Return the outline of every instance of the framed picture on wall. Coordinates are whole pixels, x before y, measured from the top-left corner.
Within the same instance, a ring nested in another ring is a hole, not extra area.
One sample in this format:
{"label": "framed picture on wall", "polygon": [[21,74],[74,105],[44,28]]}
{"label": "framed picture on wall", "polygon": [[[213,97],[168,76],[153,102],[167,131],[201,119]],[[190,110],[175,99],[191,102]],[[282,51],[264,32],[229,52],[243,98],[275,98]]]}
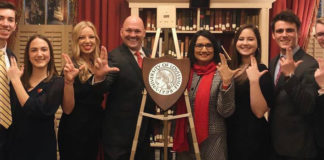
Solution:
{"label": "framed picture on wall", "polygon": [[40,25],[41,24],[45,24],[45,1],[41,0],[25,0],[24,3],[24,10],[25,24],[36,24]]}
{"label": "framed picture on wall", "polygon": [[25,24],[40,25],[65,25],[72,24],[74,19],[74,15],[75,1],[77,0],[24,0],[24,15],[25,21],[24,19]]}

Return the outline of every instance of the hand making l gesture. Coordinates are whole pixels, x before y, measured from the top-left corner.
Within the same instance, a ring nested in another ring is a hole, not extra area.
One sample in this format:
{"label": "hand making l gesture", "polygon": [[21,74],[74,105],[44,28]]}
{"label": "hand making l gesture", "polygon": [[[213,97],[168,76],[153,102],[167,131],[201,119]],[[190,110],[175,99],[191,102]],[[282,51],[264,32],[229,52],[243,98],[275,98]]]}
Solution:
{"label": "hand making l gesture", "polygon": [[78,68],[80,69],[74,67],[74,65],[72,61],[68,55],[63,53],[62,56],[66,62],[66,63],[63,70],[64,76],[65,85],[66,84],[73,84],[75,78],[78,74],[81,69],[84,68],[84,65],[82,65]]}
{"label": "hand making l gesture", "polygon": [[295,69],[297,68],[300,63],[302,63],[302,60],[300,60],[296,62],[293,59],[293,55],[291,47],[287,47],[289,48],[286,48],[286,57],[281,57],[280,60],[280,65],[281,73],[283,73],[286,77],[291,75],[294,74]]}
{"label": "hand making l gesture", "polygon": [[92,73],[93,72],[95,80],[94,78],[95,83],[96,82],[104,80],[106,74],[113,72],[117,72],[120,70],[116,67],[109,67],[108,62],[108,56],[106,48],[103,45],[101,48],[100,57],[95,60],[94,67],[91,68]]}
{"label": "hand making l gesture", "polygon": [[247,76],[250,82],[259,82],[259,78],[267,72],[268,72],[268,70],[264,70],[261,72],[259,71],[257,62],[254,56],[252,55],[251,54],[250,59],[251,64],[246,70]]}
{"label": "hand making l gesture", "polygon": [[239,68],[234,70],[231,70],[228,66],[225,56],[221,53],[219,53],[220,59],[221,59],[221,63],[218,64],[217,69],[219,70],[221,78],[223,82],[223,86],[228,86],[230,85],[232,80],[236,73],[240,70]]}

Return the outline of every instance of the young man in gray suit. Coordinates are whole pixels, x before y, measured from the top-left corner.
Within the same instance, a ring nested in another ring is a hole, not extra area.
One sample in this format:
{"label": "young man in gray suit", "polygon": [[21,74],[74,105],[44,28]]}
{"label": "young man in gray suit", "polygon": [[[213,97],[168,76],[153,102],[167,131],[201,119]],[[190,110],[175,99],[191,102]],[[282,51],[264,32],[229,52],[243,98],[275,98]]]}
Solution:
{"label": "young man in gray suit", "polygon": [[273,77],[275,88],[275,98],[274,105],[271,109],[269,117],[271,132],[271,138],[275,153],[275,160],[306,160],[315,159],[317,155],[316,145],[315,145],[313,124],[312,119],[316,105],[316,101],[317,91],[315,86],[314,73],[318,65],[315,59],[298,46],[298,38],[300,26],[300,20],[292,11],[283,11],[275,16],[271,24],[272,32],[272,38],[276,41],[280,48],[280,54],[270,61],[270,71]]}

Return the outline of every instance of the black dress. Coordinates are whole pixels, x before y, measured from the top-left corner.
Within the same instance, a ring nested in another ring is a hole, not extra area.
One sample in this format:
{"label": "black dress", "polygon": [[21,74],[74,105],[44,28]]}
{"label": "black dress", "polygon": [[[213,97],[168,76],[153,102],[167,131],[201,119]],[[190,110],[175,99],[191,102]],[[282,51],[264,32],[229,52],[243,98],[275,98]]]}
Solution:
{"label": "black dress", "polygon": [[75,105],[74,109],[70,115],[63,114],[59,125],[58,138],[59,147],[61,160],[95,160],[97,156],[98,152],[98,143],[100,138],[103,112],[101,107],[101,103],[103,99],[103,95],[96,91],[93,86],[89,82],[81,83],[79,76],[77,76],[74,83]]}
{"label": "black dress", "polygon": [[[269,158],[271,153],[271,149],[269,127],[267,122],[265,118],[263,117],[259,119],[253,113],[250,106],[250,89],[249,80],[247,80],[240,84],[237,82],[235,82],[235,102],[236,108],[234,114],[227,119],[228,137],[228,146],[229,160],[265,160]],[[273,85],[271,76],[269,72],[266,72],[259,80],[262,93],[269,107],[271,107],[272,103],[274,86]],[[259,63],[258,67],[260,72],[267,69],[265,65]]]}
{"label": "black dress", "polygon": [[13,122],[11,126],[8,131],[9,135],[8,142],[7,144],[9,149],[8,154],[9,160],[57,160],[56,139],[54,127],[54,116],[58,108],[62,101],[64,81],[61,77],[54,77],[48,82],[41,81],[35,88],[28,92],[29,97],[24,106],[22,108],[15,93],[13,89],[11,89],[11,98]]}
{"label": "black dress", "polygon": [[324,158],[324,115],[324,95],[320,95],[322,96],[317,97],[317,106],[314,113],[315,113],[315,116],[313,117],[314,121],[313,124],[316,126],[312,127],[315,129],[315,133],[316,143],[318,147],[318,158],[319,160],[323,160]]}

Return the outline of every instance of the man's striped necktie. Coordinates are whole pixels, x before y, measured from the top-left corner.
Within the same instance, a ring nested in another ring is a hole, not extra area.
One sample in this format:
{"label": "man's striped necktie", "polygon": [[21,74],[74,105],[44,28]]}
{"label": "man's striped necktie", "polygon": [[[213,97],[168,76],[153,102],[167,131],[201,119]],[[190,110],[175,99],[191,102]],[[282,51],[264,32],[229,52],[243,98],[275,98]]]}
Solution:
{"label": "man's striped necktie", "polygon": [[10,101],[9,82],[7,75],[5,59],[5,56],[3,52],[1,50],[0,52],[0,123],[3,127],[7,128],[11,125],[12,121],[12,117]]}

